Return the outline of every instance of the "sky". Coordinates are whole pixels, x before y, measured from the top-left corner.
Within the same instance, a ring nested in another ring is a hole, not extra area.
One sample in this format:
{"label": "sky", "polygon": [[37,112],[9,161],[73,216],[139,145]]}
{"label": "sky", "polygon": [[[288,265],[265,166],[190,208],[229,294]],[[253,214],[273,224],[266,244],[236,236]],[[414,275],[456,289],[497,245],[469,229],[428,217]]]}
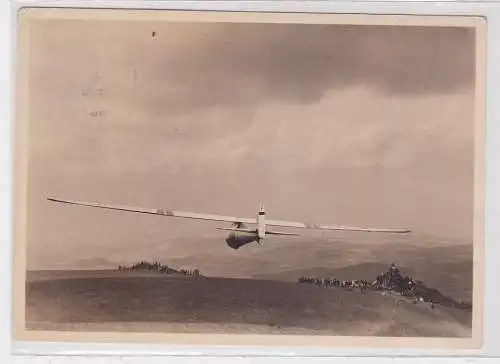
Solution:
{"label": "sky", "polygon": [[70,265],[88,250],[103,255],[145,242],[165,239],[173,254],[181,240],[220,236],[220,245],[225,237],[214,229],[221,224],[186,221],[48,203],[48,197],[248,217],[257,215],[259,201],[265,204],[269,219],[390,228],[408,228],[418,233],[471,242],[473,197],[474,31],[466,28],[392,27],[329,25],[127,22],[36,20],[31,27],[30,64],[28,222],[28,267],[47,267],[54,263]]}

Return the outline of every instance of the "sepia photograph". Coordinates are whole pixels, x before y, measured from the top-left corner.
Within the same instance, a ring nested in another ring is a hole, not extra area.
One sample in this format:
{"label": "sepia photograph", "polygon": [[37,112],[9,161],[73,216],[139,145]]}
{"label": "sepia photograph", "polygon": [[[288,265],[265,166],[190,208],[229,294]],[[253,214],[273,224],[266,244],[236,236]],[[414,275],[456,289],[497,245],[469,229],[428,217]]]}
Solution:
{"label": "sepia photograph", "polygon": [[346,15],[51,9],[24,9],[18,14],[15,239],[15,329],[22,340],[133,340],[198,342],[321,345],[371,340],[395,346],[393,338],[461,345],[481,344],[482,205],[484,97],[484,20],[475,18]]}

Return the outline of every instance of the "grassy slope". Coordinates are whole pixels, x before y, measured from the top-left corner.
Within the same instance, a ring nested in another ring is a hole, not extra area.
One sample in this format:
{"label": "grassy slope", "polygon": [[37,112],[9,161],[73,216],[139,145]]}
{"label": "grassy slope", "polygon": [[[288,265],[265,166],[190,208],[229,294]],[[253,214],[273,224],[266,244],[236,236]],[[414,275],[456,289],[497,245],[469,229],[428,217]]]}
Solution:
{"label": "grassy slope", "polygon": [[[33,323],[51,322],[52,328],[69,323],[112,324],[134,323],[209,324],[211,331],[227,331],[230,325],[260,327],[265,331],[271,329],[293,333],[301,332],[352,335],[450,336],[470,336],[470,313],[442,308],[431,310],[425,305],[414,305],[410,303],[402,303],[398,305],[394,297],[385,297],[373,292],[362,294],[356,291],[317,288],[313,286],[284,282],[214,278],[202,279],[179,279],[161,276],[151,276],[115,273],[97,273],[98,277],[92,277],[92,273],[60,279],[64,273],[58,272],[58,278],[50,279],[46,272],[43,280],[35,279],[27,283],[27,321]],[[173,329],[172,325],[164,330]]]}

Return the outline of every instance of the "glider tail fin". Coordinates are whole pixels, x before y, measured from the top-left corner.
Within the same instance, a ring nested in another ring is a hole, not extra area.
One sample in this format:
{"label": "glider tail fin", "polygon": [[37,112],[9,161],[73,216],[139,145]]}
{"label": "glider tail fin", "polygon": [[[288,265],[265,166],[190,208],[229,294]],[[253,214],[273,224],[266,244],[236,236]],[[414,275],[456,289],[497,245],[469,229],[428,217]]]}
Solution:
{"label": "glider tail fin", "polygon": [[261,203],[259,207],[259,211],[257,219],[258,227],[257,232],[258,230],[258,235],[259,239],[263,239],[265,237],[266,233],[266,227],[265,216],[266,214],[265,209],[263,204]]}

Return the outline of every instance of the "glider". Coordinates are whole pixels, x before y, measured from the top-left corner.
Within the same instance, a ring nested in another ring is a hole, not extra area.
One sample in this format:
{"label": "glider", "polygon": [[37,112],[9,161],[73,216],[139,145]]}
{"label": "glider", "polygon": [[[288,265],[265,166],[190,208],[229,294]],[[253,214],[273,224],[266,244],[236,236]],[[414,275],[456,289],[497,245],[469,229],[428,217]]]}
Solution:
{"label": "glider", "polygon": [[[160,209],[133,207],[128,206],[66,200],[52,198],[48,198],[49,201],[67,204],[130,212],[148,214],[169,217],[191,219],[232,223],[232,227],[216,227],[217,230],[229,231],[229,234],[225,240],[227,245],[233,249],[237,249],[245,245],[256,242],[261,246],[263,240],[267,235],[288,236],[300,236],[300,234],[294,233],[273,231],[266,228],[269,226],[276,227],[297,228],[323,230],[334,230],[387,233],[409,233],[411,230],[401,229],[382,229],[346,226],[329,225],[315,224],[303,222],[295,222],[272,220],[267,220],[264,205],[260,204],[259,210],[256,218],[243,218],[210,214],[177,211],[168,209]],[[248,225],[256,225],[256,228],[249,228]]]}

